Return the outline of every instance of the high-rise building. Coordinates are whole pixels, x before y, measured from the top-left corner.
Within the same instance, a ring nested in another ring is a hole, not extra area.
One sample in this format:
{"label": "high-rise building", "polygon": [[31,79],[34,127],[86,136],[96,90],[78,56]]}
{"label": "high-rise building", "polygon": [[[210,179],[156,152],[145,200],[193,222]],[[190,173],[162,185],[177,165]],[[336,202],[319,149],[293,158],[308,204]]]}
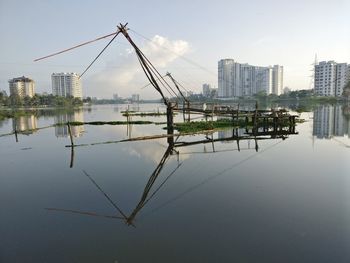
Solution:
{"label": "high-rise building", "polygon": [[139,102],[140,98],[140,95],[138,94],[132,94],[131,100],[133,101],[131,102]]}
{"label": "high-rise building", "polygon": [[81,81],[78,74],[74,73],[54,73],[51,75],[52,85],[52,91],[53,95],[61,96],[66,97],[71,96],[75,98],[82,98],[82,88]]}
{"label": "high-rise building", "polygon": [[233,86],[235,74],[234,69],[235,63],[233,59],[223,59],[218,62],[218,97],[225,98],[233,97],[234,96],[233,91],[234,91]]}
{"label": "high-rise building", "polygon": [[237,63],[232,59],[223,59],[218,62],[218,96],[222,98],[228,98],[244,96],[251,96],[260,92],[264,92],[267,94],[274,94],[279,95],[282,93],[283,81],[283,67],[278,65],[266,67],[253,66],[253,65]]}
{"label": "high-rise building", "polygon": [[8,81],[9,83],[9,87],[10,95],[17,95],[22,98],[26,96],[33,97],[35,93],[35,83],[32,79],[22,76],[23,77],[14,78]]}
{"label": "high-rise building", "polygon": [[202,93],[204,97],[210,97],[211,93],[211,85],[209,84],[203,84],[202,87]]}
{"label": "high-rise building", "polygon": [[346,84],[350,79],[350,66],[346,63],[337,63],[334,61],[323,61],[315,65],[314,84],[314,91],[316,95],[323,96],[342,96],[343,89]]}
{"label": "high-rise building", "polygon": [[275,65],[273,67],[269,67],[272,69],[272,90],[270,93],[277,95],[281,95],[283,90],[283,66]]}

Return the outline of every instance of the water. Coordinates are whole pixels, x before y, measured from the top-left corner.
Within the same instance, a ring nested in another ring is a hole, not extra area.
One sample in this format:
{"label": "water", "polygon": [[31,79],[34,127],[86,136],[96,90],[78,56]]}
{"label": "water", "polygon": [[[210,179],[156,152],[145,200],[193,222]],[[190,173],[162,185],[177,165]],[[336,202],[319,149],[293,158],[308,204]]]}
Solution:
{"label": "water", "polygon": [[[350,161],[349,118],[346,110],[340,106],[319,106],[312,112],[302,113],[301,117],[308,121],[297,126],[298,135],[291,135],[286,139],[258,140],[258,152],[254,140],[239,141],[240,152],[236,142],[218,142],[175,148],[178,153],[168,150],[167,138],[144,141],[104,144],[74,148],[74,154],[65,146],[70,144],[67,127],[53,127],[18,135],[18,143],[13,135],[0,137],[0,206],[2,211],[0,219],[0,262],[245,262],[350,262],[350,224],[349,200],[350,196]],[[9,120],[0,123],[0,134],[11,133],[15,124],[18,130],[33,129],[64,121],[125,120],[121,113],[126,105],[103,105],[68,113],[43,112],[36,116],[21,117],[17,121]],[[132,137],[165,133],[164,125],[150,125],[125,126],[77,126],[72,129],[75,144],[88,144],[96,142],[116,141]],[[141,105],[133,110],[150,111],[155,110],[166,111],[162,105]],[[205,135],[179,137],[178,141],[193,141],[205,139]],[[146,198],[142,201],[143,194],[150,178],[156,179]],[[214,139],[232,135],[231,129],[213,135]],[[130,226],[122,216],[128,217],[135,211],[136,215]],[[163,122],[164,117],[146,117],[150,121]],[[162,168],[158,176],[151,176],[157,167]],[[175,120],[179,122],[183,116],[177,115]],[[146,119],[134,116],[133,120]],[[163,166],[158,166],[163,159]]]}

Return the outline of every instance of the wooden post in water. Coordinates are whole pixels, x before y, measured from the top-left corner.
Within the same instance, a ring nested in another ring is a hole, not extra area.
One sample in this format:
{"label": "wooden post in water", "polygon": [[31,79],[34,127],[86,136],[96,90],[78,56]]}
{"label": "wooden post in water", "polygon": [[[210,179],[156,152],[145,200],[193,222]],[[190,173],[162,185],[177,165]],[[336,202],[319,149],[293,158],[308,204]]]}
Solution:
{"label": "wooden post in water", "polygon": [[18,139],[17,128],[16,120],[15,119],[13,120],[14,126],[14,131],[16,143],[18,143]]}
{"label": "wooden post in water", "polygon": [[[167,134],[169,135],[173,135],[174,131],[173,122],[173,109],[170,101],[167,105]],[[174,140],[173,136],[169,136],[167,140],[170,146],[174,144]]]}
{"label": "wooden post in water", "polygon": [[255,109],[254,120],[253,128],[254,130],[254,134],[258,133],[257,132],[257,122],[258,108],[258,102],[256,101]]}
{"label": "wooden post in water", "polygon": [[70,164],[70,168],[72,168],[74,163],[74,148],[72,145],[71,150],[71,157]]}
{"label": "wooden post in water", "polygon": [[215,104],[213,104],[212,106],[212,110],[211,119],[213,123],[214,114]]}
{"label": "wooden post in water", "polygon": [[186,103],[184,99],[183,104],[183,120],[185,123],[186,117],[185,118],[186,111],[185,113],[186,106],[185,102]]}
{"label": "wooden post in water", "polygon": [[188,116],[188,122],[190,122],[190,103],[188,100],[187,102]]}
{"label": "wooden post in water", "polygon": [[67,122],[67,125],[70,138],[71,144],[71,153],[70,168],[74,167],[73,166],[74,160],[74,143],[72,134],[71,127],[69,122]]}
{"label": "wooden post in water", "polygon": [[67,125],[70,138],[72,148],[73,146],[74,148],[74,143],[72,134],[71,129],[70,123],[68,122],[67,121]]}

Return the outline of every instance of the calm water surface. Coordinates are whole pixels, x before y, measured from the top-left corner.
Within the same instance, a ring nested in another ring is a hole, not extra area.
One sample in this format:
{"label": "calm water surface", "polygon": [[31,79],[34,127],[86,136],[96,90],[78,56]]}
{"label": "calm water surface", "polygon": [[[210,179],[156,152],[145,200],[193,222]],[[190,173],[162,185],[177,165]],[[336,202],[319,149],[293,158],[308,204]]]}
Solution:
{"label": "calm water surface", "polygon": [[[14,135],[0,137],[0,262],[172,262],[350,262],[350,158],[349,119],[341,106],[318,106],[315,111],[301,114],[307,121],[297,126],[298,135],[291,135],[286,139],[258,140],[258,152],[254,140],[241,140],[238,146],[236,141],[229,141],[194,145],[169,149],[166,138],[154,140],[105,144],[75,147],[73,153],[65,145],[70,144],[67,127],[54,127],[18,134],[18,143]],[[57,114],[51,112],[39,117],[31,116],[0,122],[0,134],[12,133],[14,125],[19,130],[34,129],[65,121],[127,120],[120,112],[126,109],[125,105],[104,105],[73,112]],[[74,143],[79,144],[112,141],[147,135],[164,134],[163,125],[150,125],[125,126],[93,126],[89,125],[73,127]],[[150,111],[154,110],[165,111],[163,105],[131,105],[130,110]],[[178,137],[178,141],[192,142],[205,139],[205,135]],[[213,134],[214,139],[232,135],[231,129]],[[164,117],[148,117],[147,121],[164,122]],[[134,116],[133,120],[146,120]],[[182,120],[178,114],[176,121]]]}

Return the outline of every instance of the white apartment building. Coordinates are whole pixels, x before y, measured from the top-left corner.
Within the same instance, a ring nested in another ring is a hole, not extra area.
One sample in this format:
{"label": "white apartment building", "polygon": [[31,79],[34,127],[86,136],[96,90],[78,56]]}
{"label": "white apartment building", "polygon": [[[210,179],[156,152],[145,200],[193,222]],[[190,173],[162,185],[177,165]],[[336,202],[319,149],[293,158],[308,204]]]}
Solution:
{"label": "white apartment building", "polygon": [[272,69],[272,89],[270,93],[278,95],[281,95],[283,92],[283,66],[275,65],[272,67],[269,68]]}
{"label": "white apartment building", "polygon": [[73,96],[75,98],[82,98],[82,89],[81,80],[79,79],[79,75],[75,73],[54,73],[51,75],[52,85],[52,91],[53,95],[61,96],[65,97],[69,96]]}
{"label": "white apartment building", "polygon": [[342,96],[343,89],[346,84],[350,79],[350,66],[346,63],[337,63],[334,61],[323,61],[315,65],[315,69],[314,90],[315,94],[321,96]]}
{"label": "white apartment building", "polygon": [[283,67],[278,65],[266,67],[260,67],[247,64],[235,63],[233,59],[223,59],[218,62],[218,95],[222,98],[228,98],[244,96],[251,96],[263,90],[267,94],[274,94],[279,95],[282,93],[283,85]]}
{"label": "white apartment building", "polygon": [[233,59],[223,59],[218,62],[218,97],[225,98],[229,98],[235,96],[234,93],[234,86],[235,68],[235,63]]}
{"label": "white apartment building", "polygon": [[34,80],[31,79],[24,76],[16,78],[14,78],[8,81],[9,83],[9,87],[10,95],[18,95],[19,97],[23,98],[26,96],[33,97],[35,93],[35,84]]}

